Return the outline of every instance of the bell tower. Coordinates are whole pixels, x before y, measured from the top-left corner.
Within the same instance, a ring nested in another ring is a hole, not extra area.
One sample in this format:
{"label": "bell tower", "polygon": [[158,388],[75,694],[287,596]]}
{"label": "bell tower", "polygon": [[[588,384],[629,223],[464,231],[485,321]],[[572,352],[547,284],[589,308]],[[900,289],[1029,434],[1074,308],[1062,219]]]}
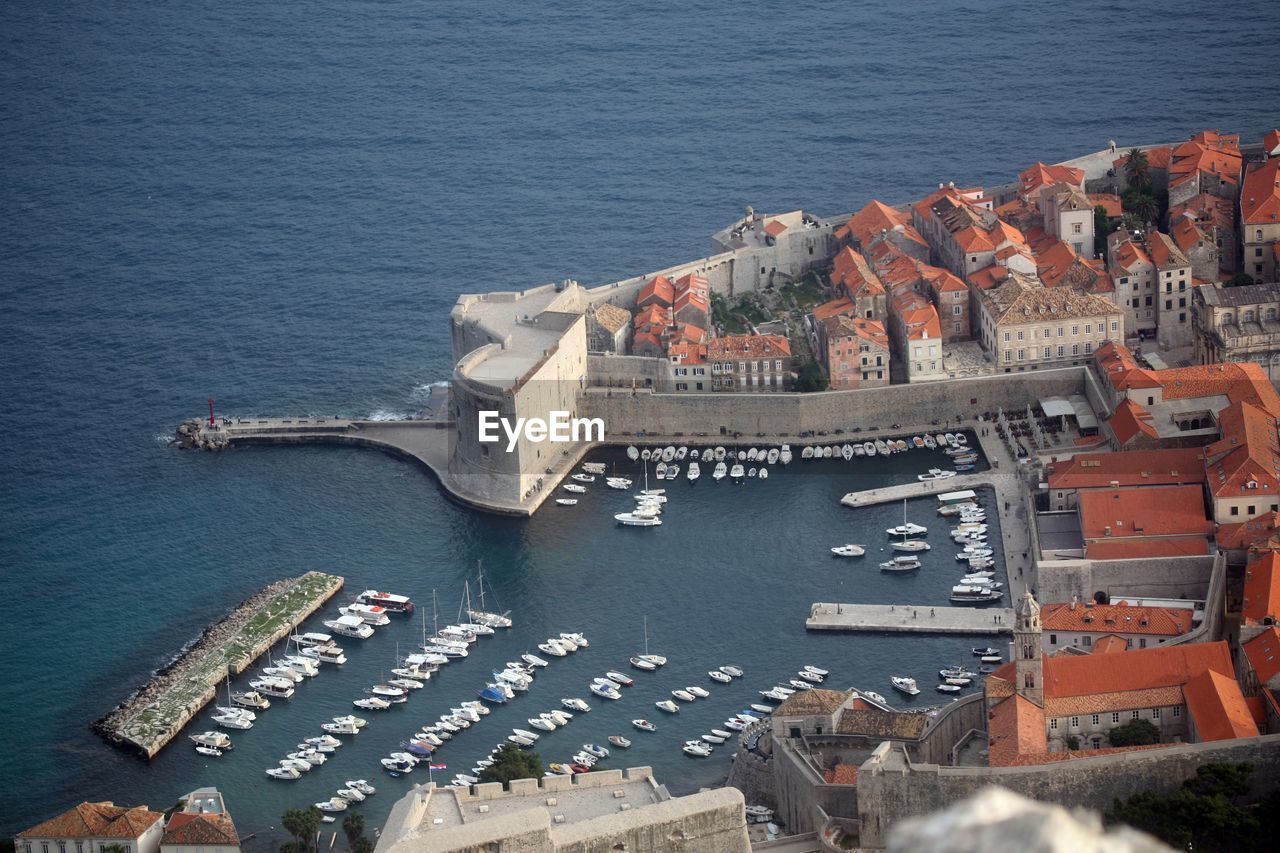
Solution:
{"label": "bell tower", "polygon": [[1016,692],[1042,708],[1044,704],[1042,645],[1040,607],[1028,590],[1015,607],[1015,623],[1013,635],[1014,657],[1016,668]]}

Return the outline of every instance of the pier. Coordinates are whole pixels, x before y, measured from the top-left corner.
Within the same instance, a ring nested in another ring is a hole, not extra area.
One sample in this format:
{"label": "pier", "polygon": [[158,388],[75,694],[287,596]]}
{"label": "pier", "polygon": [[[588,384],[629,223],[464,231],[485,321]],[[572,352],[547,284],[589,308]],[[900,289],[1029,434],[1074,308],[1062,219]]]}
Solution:
{"label": "pier", "polygon": [[858,508],[928,496],[934,496],[951,492],[972,489],[995,488],[995,484],[988,471],[977,474],[961,475],[947,479],[908,483],[869,490],[850,492],[843,496],[840,501],[842,505],[854,508]]}
{"label": "pier", "polygon": [[313,614],[343,587],[343,577],[310,571],[304,575],[274,583],[241,604],[230,615],[209,628],[189,650],[154,677],[145,686],[91,727],[112,744],[126,746],[151,759],[180,732],[189,720],[218,695],[229,673],[240,674],[275,643],[291,634],[299,624]]}
{"label": "pier", "polygon": [[966,634],[973,635],[993,635],[1011,632],[1014,624],[1014,611],[1010,608],[958,607],[945,606],[856,604],[839,603],[814,603],[804,626],[811,631]]}

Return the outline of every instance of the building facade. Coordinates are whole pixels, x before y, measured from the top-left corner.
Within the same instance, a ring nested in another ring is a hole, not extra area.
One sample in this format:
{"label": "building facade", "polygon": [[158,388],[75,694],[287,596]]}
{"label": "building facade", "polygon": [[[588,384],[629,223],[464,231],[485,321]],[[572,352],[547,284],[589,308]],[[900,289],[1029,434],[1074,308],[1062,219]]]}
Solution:
{"label": "building facade", "polygon": [[1008,279],[998,287],[981,292],[979,301],[980,339],[994,362],[997,372],[1018,372],[1084,364],[1104,341],[1118,339],[1123,333],[1123,314],[1113,303],[1101,297],[1064,290],[1037,286],[1026,276],[1011,272]]}
{"label": "building facade", "polygon": [[1243,255],[1241,260],[1242,272],[1252,276],[1256,282],[1268,282],[1280,279],[1277,273],[1280,259],[1280,157],[1272,157],[1262,162],[1251,166],[1245,175],[1240,197],[1240,215]]}
{"label": "building facade", "polygon": [[825,321],[824,338],[826,342],[825,358],[830,390],[848,390],[865,387],[874,387],[890,384],[890,342],[883,323],[859,317],[836,316]]}
{"label": "building facade", "polygon": [[731,335],[714,339],[708,343],[707,357],[710,367],[712,390],[732,392],[779,392],[789,390],[791,382],[792,359],[789,341],[784,337],[777,335]]}
{"label": "building facade", "polygon": [[103,853],[109,846],[118,845],[127,853],[159,853],[165,816],[144,806],[124,807],[108,802],[82,803],[74,808],[19,833],[15,838],[15,853]]}
{"label": "building facade", "polygon": [[1280,381],[1280,283],[1228,287],[1216,283],[1195,288],[1192,305],[1195,358],[1200,365],[1223,362],[1250,362],[1258,364],[1273,382]]}

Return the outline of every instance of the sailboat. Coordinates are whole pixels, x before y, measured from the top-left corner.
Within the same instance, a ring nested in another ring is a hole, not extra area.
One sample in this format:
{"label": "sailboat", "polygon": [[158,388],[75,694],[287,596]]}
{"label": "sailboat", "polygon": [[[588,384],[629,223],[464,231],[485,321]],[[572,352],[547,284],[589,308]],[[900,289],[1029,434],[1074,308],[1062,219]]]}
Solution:
{"label": "sailboat", "polygon": [[903,513],[904,519],[902,525],[895,527],[889,528],[885,531],[891,536],[913,536],[927,533],[927,527],[909,522],[907,520],[907,502],[904,498],[903,505]]}
{"label": "sailboat", "polygon": [[644,642],[645,652],[633,659],[632,663],[637,659],[651,664],[655,666],[664,666],[667,662],[667,658],[659,655],[654,655],[649,653],[649,648],[647,628],[647,615],[644,618]]}
{"label": "sailboat", "polygon": [[485,594],[482,561],[478,560],[477,565],[479,609],[466,611],[471,622],[487,625],[493,627],[511,628],[513,622],[509,615],[510,611],[499,613],[485,611]]}

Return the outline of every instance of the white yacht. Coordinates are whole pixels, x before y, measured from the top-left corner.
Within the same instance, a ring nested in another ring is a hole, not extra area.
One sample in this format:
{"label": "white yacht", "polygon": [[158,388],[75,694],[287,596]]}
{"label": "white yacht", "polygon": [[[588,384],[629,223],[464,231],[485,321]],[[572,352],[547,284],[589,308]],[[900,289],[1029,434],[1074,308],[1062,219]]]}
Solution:
{"label": "white yacht", "polygon": [[617,513],[614,517],[617,522],[626,526],[649,527],[660,526],[662,523],[661,519],[653,516],[647,516],[636,513]]}
{"label": "white yacht", "polygon": [[556,504],[562,506],[575,506],[579,503],[577,499],[562,498],[558,498],[554,500]]}
{"label": "white yacht", "polygon": [[368,625],[377,627],[389,624],[390,619],[385,608],[378,605],[370,605],[357,602],[338,609],[344,615],[352,615],[358,617]]}
{"label": "white yacht", "polygon": [[905,539],[893,542],[891,547],[895,550],[907,552],[921,552],[930,550],[930,546],[926,541],[918,539]]}
{"label": "white yacht", "polygon": [[789,465],[793,458],[789,444],[783,444],[779,453],[779,461],[784,465]]}
{"label": "white yacht", "polygon": [[562,488],[566,491],[577,494],[583,494],[587,492],[587,489],[583,486],[572,483],[562,484]]}
{"label": "white yacht", "polygon": [[879,569],[884,572],[898,572],[915,570],[920,568],[922,564],[917,557],[908,555],[895,557],[889,561],[883,562],[879,564]]}
{"label": "white yacht", "polygon": [[679,707],[673,700],[661,700],[655,703],[655,707],[665,712],[674,714],[679,712]]}
{"label": "white yacht", "polygon": [[223,732],[211,730],[195,734],[189,736],[189,739],[197,745],[222,750],[228,750],[232,749],[232,742],[230,736]]}
{"label": "white yacht", "polygon": [[310,646],[302,649],[301,654],[314,659],[321,663],[327,663],[337,665],[345,664],[347,660],[343,651],[340,647],[334,646]]}
{"label": "white yacht", "polygon": [[726,475],[728,470],[726,465],[722,460],[716,463],[712,476],[716,480],[723,479]]}
{"label": "white yacht", "polygon": [[891,682],[894,688],[907,695],[918,695],[920,691],[914,678],[893,676]]}
{"label": "white yacht", "polygon": [[732,479],[739,480],[743,479],[745,474],[745,470],[743,465],[739,463],[735,463],[730,469],[729,475]]}
{"label": "white yacht", "polygon": [[700,477],[701,471],[699,464],[696,462],[690,462],[687,471],[687,479],[691,482],[695,481]]}
{"label": "white yacht", "polygon": [[852,557],[863,556],[865,553],[865,548],[857,544],[845,544],[845,545],[833,547],[830,550],[833,555],[844,557]]}
{"label": "white yacht", "polygon": [[374,628],[366,623],[359,616],[343,615],[337,619],[325,621],[323,624],[331,630],[338,634],[349,637],[361,639],[367,639],[374,634]]}

